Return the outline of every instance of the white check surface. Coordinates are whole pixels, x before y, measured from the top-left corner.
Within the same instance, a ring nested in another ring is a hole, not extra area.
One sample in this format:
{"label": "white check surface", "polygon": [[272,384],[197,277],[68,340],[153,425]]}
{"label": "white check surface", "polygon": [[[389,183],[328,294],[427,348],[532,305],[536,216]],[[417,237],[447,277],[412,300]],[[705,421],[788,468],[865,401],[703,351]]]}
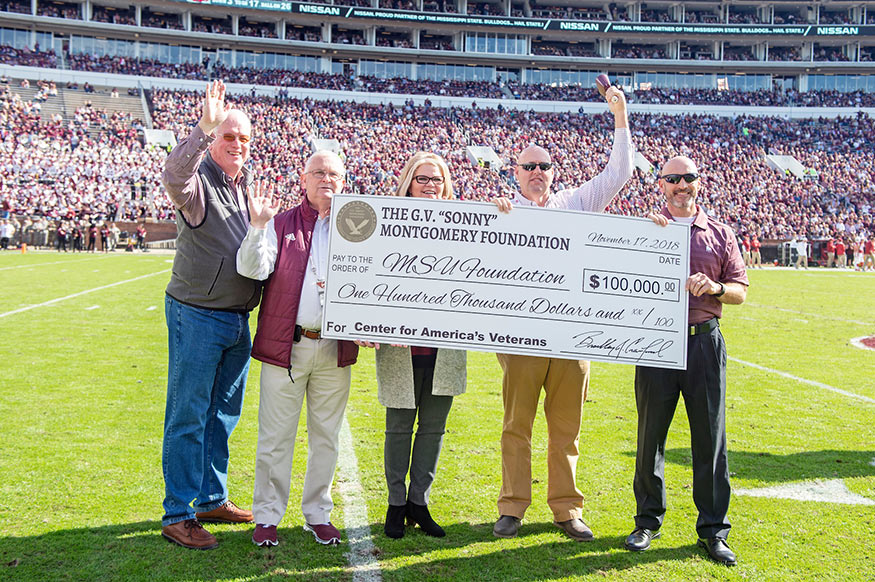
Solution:
{"label": "white check surface", "polygon": [[[493,204],[391,197],[339,195],[333,199],[329,263],[322,330],[324,337],[339,339],[364,339],[376,342],[603,361],[682,369],[686,368],[688,295],[684,289],[689,267],[689,226],[675,223],[661,228],[647,219],[549,209],[516,207],[508,214],[499,213]],[[343,220],[342,207],[354,201],[371,206],[377,219],[374,232],[364,240],[352,243],[341,235],[343,229],[355,239],[368,229],[367,219]]]}

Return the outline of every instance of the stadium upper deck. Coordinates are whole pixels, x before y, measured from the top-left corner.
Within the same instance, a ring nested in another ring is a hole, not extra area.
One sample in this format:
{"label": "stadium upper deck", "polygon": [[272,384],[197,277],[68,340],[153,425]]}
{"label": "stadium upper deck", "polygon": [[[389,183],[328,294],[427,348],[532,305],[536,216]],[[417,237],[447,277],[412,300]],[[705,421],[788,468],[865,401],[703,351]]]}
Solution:
{"label": "stadium upper deck", "polygon": [[231,67],[247,67],[387,78],[507,82],[526,84],[591,86],[595,75],[606,70],[627,87],[640,91],[652,88],[827,90],[875,92],[875,1],[852,2],[722,1],[605,3],[592,0],[332,0],[323,4],[267,0],[171,0],[130,4],[125,0],[88,0],[81,2],[34,0],[1,0],[0,5],[0,44],[55,50],[65,68],[67,54],[155,59],[167,63],[208,63]]}

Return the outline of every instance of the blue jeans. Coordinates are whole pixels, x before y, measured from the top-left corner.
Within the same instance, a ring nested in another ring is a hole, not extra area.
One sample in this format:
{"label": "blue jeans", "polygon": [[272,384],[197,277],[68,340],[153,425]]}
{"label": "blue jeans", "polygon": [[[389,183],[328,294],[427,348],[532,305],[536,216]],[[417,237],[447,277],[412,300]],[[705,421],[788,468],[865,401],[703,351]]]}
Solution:
{"label": "blue jeans", "polygon": [[162,460],[165,489],[163,526],[193,518],[196,512],[209,511],[223,504],[227,499],[228,440],[240,417],[243,401],[251,348],[248,314],[209,310],[186,305],[166,295],[165,312],[168,329],[169,363]]}

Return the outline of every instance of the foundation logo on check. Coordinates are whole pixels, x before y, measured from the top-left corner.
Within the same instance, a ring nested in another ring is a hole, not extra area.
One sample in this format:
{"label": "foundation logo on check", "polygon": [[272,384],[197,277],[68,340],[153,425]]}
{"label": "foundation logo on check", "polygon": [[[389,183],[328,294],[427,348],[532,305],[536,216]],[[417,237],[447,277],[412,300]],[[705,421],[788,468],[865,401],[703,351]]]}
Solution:
{"label": "foundation logo on check", "polygon": [[337,230],[343,238],[351,242],[361,242],[367,239],[375,232],[377,225],[377,216],[373,208],[368,203],[361,201],[352,201],[343,206],[338,213],[336,221]]}

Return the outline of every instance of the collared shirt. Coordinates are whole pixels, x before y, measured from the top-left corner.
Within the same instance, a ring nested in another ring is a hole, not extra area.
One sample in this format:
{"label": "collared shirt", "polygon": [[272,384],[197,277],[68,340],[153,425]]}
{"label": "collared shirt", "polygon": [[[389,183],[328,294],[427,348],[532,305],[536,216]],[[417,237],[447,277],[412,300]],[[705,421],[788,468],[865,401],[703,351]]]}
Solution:
{"label": "collared shirt", "polygon": [[[328,245],[330,230],[330,216],[317,219],[313,231],[309,258],[305,273],[297,313],[296,324],[306,329],[321,330],[324,295],[324,285],[329,265]],[[257,280],[266,280],[274,270],[278,249],[278,242],[273,218],[263,230],[250,226],[237,255],[237,270],[240,275]],[[317,284],[321,280],[323,287]]]}
{"label": "collared shirt", "polygon": [[[625,184],[632,175],[634,150],[631,139],[631,134],[627,128],[615,129],[613,145],[608,163],[604,169],[599,174],[576,189],[566,189],[553,193],[549,193],[544,207],[592,212],[602,212]],[[536,203],[524,197],[521,192],[517,192],[512,202],[518,206],[536,206]]]}
{"label": "collared shirt", "polygon": [[[703,273],[715,282],[749,284],[742,256],[735,241],[735,235],[730,227],[708,216],[700,205],[697,214],[690,228],[690,274]],[[722,317],[722,303],[711,295],[694,296],[690,293],[688,311],[688,324],[693,325],[707,321],[713,317]],[[674,220],[668,209],[665,205],[660,212],[670,220]]]}
{"label": "collared shirt", "polygon": [[[171,200],[181,212],[186,221],[193,226],[200,225],[205,218],[206,206],[203,186],[197,176],[197,170],[215,137],[206,134],[196,125],[189,136],[179,142],[167,157],[163,177],[164,185]],[[236,195],[238,207],[245,212],[248,212],[245,189],[242,185],[246,183],[243,171],[235,179],[223,173],[223,178]]]}

